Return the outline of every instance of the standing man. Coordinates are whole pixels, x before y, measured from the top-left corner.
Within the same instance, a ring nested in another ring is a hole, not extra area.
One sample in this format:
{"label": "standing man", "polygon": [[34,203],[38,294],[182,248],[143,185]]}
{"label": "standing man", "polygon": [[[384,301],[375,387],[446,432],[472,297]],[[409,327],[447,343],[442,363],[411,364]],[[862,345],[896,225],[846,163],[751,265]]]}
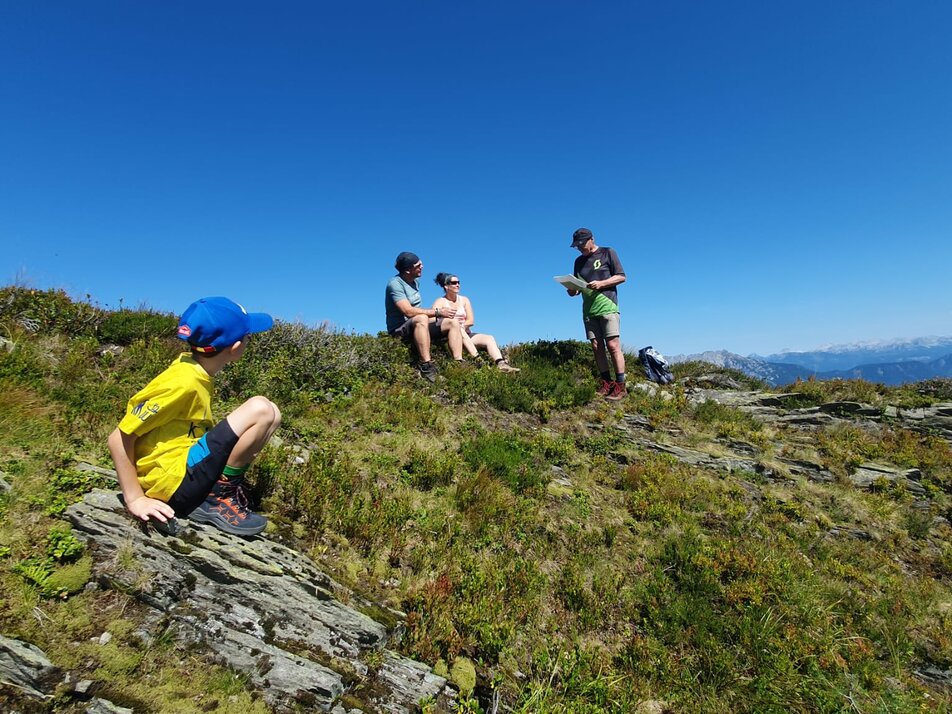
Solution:
{"label": "standing man", "polygon": [[456,307],[430,308],[421,308],[422,301],[419,290],[419,280],[423,270],[423,262],[412,252],[402,252],[397,256],[395,267],[398,273],[387,283],[385,301],[387,330],[390,335],[415,344],[420,358],[419,370],[422,376],[431,382],[435,381],[437,370],[431,358],[430,348],[432,340],[447,339],[450,352],[454,360],[462,361],[462,334],[459,321],[455,320]]}
{"label": "standing man", "polygon": [[[579,290],[567,289],[570,296],[583,294],[583,319],[587,338],[591,343],[601,379],[597,393],[612,401],[619,401],[627,396],[625,381],[625,361],[620,340],[620,317],[616,287],[627,280],[620,259],[612,248],[596,246],[592,231],[586,228],[579,228],[573,234],[572,247],[578,249],[581,255],[575,260],[573,274],[586,283],[586,288]],[[614,380],[611,375],[608,358],[609,354],[614,368]]]}

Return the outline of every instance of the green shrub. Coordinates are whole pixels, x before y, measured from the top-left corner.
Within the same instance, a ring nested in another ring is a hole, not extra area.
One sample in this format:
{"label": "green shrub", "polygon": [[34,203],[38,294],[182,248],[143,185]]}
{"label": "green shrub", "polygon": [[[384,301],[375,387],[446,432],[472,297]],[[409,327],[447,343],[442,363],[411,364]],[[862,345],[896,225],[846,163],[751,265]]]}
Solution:
{"label": "green shrub", "polygon": [[223,371],[215,381],[224,399],[261,394],[271,399],[284,409],[305,410],[311,403],[331,400],[337,396],[350,394],[369,381],[378,380],[388,383],[407,380],[411,374],[408,351],[400,341],[389,338],[349,335],[327,325],[311,328],[302,324],[277,321],[271,330],[252,336],[243,358]]}
{"label": "green shrub", "polygon": [[105,344],[129,345],[136,340],[143,340],[155,337],[166,337],[174,335],[178,324],[178,319],[176,315],[148,310],[120,310],[105,314],[99,323],[97,331],[98,340]]}
{"label": "green shrub", "polygon": [[548,471],[530,443],[511,434],[494,432],[475,434],[461,445],[461,453],[464,460],[475,470],[482,468],[494,477],[507,484],[515,493],[534,492],[545,486],[548,481]]}
{"label": "green shrub", "polygon": [[87,493],[94,488],[115,488],[115,481],[106,476],[90,471],[83,471],[70,467],[54,468],[50,476],[46,510],[49,515],[61,515],[69,505],[78,501]]}
{"label": "green shrub", "polygon": [[445,407],[435,402],[427,392],[422,392],[417,388],[398,385],[369,385],[358,390],[351,399],[338,401],[328,406],[341,418],[345,419],[352,425],[364,427],[375,434],[380,432],[439,434],[444,431],[443,422],[447,415]]}
{"label": "green shrub", "polygon": [[590,401],[594,395],[593,363],[590,348],[584,343],[568,341],[540,341],[513,346],[508,349],[510,362],[523,370],[518,374],[503,374],[492,368],[475,369],[452,365],[444,369],[447,393],[457,404],[481,400],[502,411],[533,414],[546,421],[554,409],[563,409],[581,405]]}
{"label": "green shrub", "polygon": [[38,290],[15,286],[0,288],[0,322],[8,331],[21,330],[32,333],[57,333],[71,336],[84,335],[93,335],[103,316],[103,311],[87,302],[75,302],[62,290]]}
{"label": "green shrub", "polygon": [[64,562],[68,562],[76,559],[84,551],[84,545],[72,535],[71,529],[65,525],[57,525],[50,529],[47,538],[47,555],[57,561]]}
{"label": "green shrub", "polygon": [[807,381],[798,379],[792,384],[788,385],[782,389],[783,393],[800,395],[801,400],[793,404],[787,403],[790,407],[800,408],[816,406],[835,401],[849,401],[867,403],[875,405],[882,403],[884,395],[888,393],[888,388],[881,384],[876,384],[861,380],[845,380],[841,379],[825,380],[818,380],[811,376]]}
{"label": "green shrub", "polygon": [[458,460],[458,455],[454,452],[439,448],[435,450],[422,449],[414,445],[410,450],[401,468],[401,473],[406,483],[414,488],[425,491],[429,490],[437,486],[449,484],[453,478]]}

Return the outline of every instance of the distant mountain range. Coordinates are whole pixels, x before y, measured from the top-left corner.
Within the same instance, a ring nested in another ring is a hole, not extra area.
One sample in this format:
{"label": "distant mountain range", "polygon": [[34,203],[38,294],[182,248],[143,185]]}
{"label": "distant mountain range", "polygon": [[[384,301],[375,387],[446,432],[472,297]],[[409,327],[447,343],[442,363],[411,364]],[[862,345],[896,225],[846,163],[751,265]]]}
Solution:
{"label": "distant mountain range", "polygon": [[952,337],[929,337],[923,338],[861,343],[823,347],[813,351],[788,351],[763,357],[756,355],[746,357],[723,350],[690,355],[677,355],[669,359],[672,363],[694,360],[699,360],[738,370],[776,386],[791,383],[798,378],[805,379],[814,376],[818,379],[859,379],[893,385],[939,377],[952,377]]}
{"label": "distant mountain range", "polygon": [[785,351],[765,356],[750,355],[751,358],[773,363],[798,365],[816,372],[822,372],[853,369],[858,365],[865,365],[907,362],[911,361],[926,362],[952,354],[952,337],[923,337],[906,340],[870,341],[856,343],[826,346],[810,351]]}

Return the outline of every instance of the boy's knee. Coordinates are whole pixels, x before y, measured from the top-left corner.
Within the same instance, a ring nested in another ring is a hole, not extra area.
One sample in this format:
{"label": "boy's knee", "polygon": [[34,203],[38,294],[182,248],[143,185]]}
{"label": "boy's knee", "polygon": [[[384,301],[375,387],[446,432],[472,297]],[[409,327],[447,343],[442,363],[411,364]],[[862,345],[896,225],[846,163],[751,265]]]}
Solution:
{"label": "boy's knee", "polygon": [[270,424],[280,423],[281,415],[277,406],[267,398],[262,396],[255,396],[248,400],[245,404],[252,412],[254,421],[261,423],[262,422]]}

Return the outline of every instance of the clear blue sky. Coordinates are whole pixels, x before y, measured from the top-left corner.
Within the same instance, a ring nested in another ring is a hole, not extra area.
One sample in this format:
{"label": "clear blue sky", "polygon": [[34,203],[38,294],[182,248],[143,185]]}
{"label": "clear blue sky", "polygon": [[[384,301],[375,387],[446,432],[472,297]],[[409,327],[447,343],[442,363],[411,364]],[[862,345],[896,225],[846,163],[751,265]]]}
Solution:
{"label": "clear blue sky", "polygon": [[60,287],[108,306],[143,304],[176,313],[202,295],[224,294],[280,318],[374,333],[384,326],[383,294],[397,252],[410,249],[424,258],[424,301],[442,293],[430,280],[439,269],[458,272],[482,328],[504,342],[582,337],[580,309],[551,279],[572,269],[571,232],[584,225],[620,254],[629,279],[620,289],[623,341],[633,349],[650,343],[669,354],[724,348],[744,354],[867,339],[952,334],[949,276],[952,250],[952,3],[936,1],[632,2],[163,2],[6,0],[0,7],[0,278],[41,288]]}

